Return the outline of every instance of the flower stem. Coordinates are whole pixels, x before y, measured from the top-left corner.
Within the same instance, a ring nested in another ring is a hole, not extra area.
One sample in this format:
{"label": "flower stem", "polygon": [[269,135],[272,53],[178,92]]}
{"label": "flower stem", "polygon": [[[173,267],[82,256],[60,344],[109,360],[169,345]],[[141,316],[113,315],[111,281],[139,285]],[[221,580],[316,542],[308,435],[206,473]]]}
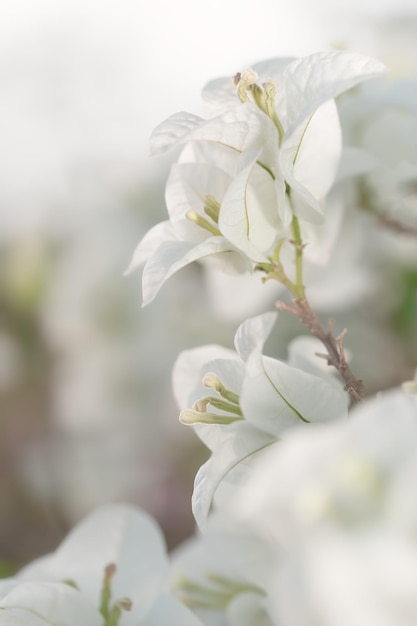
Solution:
{"label": "flower stem", "polygon": [[296,274],[295,289],[293,292],[297,300],[305,300],[305,289],[303,283],[303,250],[304,246],[302,242],[300,229],[298,220],[296,216],[294,216],[292,222],[292,227],[294,239],[293,241],[295,246],[295,258]]}
{"label": "flower stem", "polygon": [[285,240],[281,240],[276,247],[269,263],[259,264],[258,268],[264,271],[267,275],[263,278],[264,282],[270,279],[276,280],[284,285],[294,295],[293,306],[282,302],[277,302],[277,307],[293,314],[298,317],[311,334],[320,340],[326,348],[327,354],[318,354],[321,358],[325,358],[328,364],[336,368],[345,383],[345,389],[357,403],[362,400],[362,381],[354,376],[347,363],[343,345],[343,338],[347,331],[345,330],[336,338],[333,334],[333,325],[330,321],[326,332],[323,328],[317,316],[312,309],[306,297],[303,281],[303,253],[304,245],[302,241],[298,219],[294,216],[292,221],[293,243],[295,247],[295,282],[288,277],[280,259],[280,252]]}
{"label": "flower stem", "polygon": [[354,376],[347,363],[346,357],[343,344],[343,339],[347,331],[346,329],[335,338],[333,334],[333,322],[329,321],[327,332],[323,329],[317,316],[312,309],[307,299],[295,299],[292,306],[282,302],[278,302],[277,306],[280,310],[284,310],[298,317],[311,334],[320,340],[327,350],[327,354],[317,354],[317,356],[325,359],[329,365],[334,366],[337,370],[345,383],[345,389],[351,396],[355,402],[359,402],[363,399],[362,395],[363,391],[363,382]]}

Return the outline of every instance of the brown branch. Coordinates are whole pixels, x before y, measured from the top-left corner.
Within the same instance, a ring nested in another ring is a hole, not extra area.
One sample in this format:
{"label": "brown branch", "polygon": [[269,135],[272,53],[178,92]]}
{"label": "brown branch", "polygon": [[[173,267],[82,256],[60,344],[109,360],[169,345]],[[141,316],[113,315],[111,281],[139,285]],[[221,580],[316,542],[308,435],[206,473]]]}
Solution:
{"label": "brown branch", "polygon": [[336,368],[345,383],[345,389],[351,396],[356,403],[362,401],[363,385],[361,379],[356,379],[351,371],[347,362],[343,344],[343,340],[347,330],[345,329],[335,338],[333,333],[334,321],[329,319],[327,332],[323,329],[317,316],[306,299],[301,300],[293,300],[292,305],[281,302],[276,303],[277,308],[288,312],[298,317],[300,320],[313,335],[321,341],[327,350],[327,354],[317,354],[320,358],[325,358],[328,364]]}

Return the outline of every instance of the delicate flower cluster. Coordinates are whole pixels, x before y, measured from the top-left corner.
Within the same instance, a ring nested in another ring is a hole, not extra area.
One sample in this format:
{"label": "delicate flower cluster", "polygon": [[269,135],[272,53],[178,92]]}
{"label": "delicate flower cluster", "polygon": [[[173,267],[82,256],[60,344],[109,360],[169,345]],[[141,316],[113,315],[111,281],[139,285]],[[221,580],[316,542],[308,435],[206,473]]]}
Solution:
{"label": "delicate flower cluster", "polygon": [[414,487],[417,476],[417,395],[396,390],[365,403],[354,411],[349,421],[321,427],[309,432],[297,430],[275,450],[270,449],[234,502],[231,511],[240,521],[244,519],[268,540],[273,550],[279,548],[275,571],[270,580],[269,592],[271,611],[276,624],[294,623],[304,626],[315,623],[325,626],[332,624],[392,624],[413,625],[417,616],[416,586],[417,552],[415,538],[417,511]]}
{"label": "delicate flower cluster", "polygon": [[146,261],[143,276],[143,304],[152,300],[163,283],[175,272],[195,260],[220,254],[226,271],[251,271],[259,264],[268,264],[276,248],[282,245],[295,216],[309,225],[323,222],[325,197],[336,177],[342,147],[340,126],[334,97],[363,81],[378,75],[384,70],[379,62],[348,52],[317,53],[301,59],[278,59],[258,64],[235,77],[235,89],[231,80],[221,79],[208,84],[203,94],[218,114],[207,120],[188,113],[176,114],[157,127],[152,136],[152,153],[160,154],[178,144],[184,145],[177,163],[173,167],[166,187],[166,201],[170,220],[159,224],[149,231],[138,246],[129,269],[133,269]]}
{"label": "delicate flower cluster", "polygon": [[[308,300],[305,259],[320,256],[323,242],[330,259],[351,201],[363,189],[383,210],[399,203],[399,213],[409,212],[416,157],[411,133],[415,115],[396,108],[405,91],[384,98],[392,107],[368,120],[375,110],[372,99],[362,87],[344,96],[341,106],[351,147],[344,149],[335,97],[384,71],[380,63],[349,52],[333,51],[298,59],[277,59],[259,64],[228,79],[213,80],[203,91],[213,116],[206,120],[186,113],[175,114],[154,131],[151,148],[156,155],[180,144],[179,160],[172,168],[165,195],[170,219],[152,228],[136,249],[131,268],[143,263],[143,301],[148,304],[171,274],[195,260],[217,257],[226,271],[262,271],[264,281],[275,281],[292,294],[292,303],[280,302],[279,308],[296,316],[314,337],[298,337],[289,343],[285,361],[264,354],[277,314],[265,313],[242,322],[235,336],[235,351],[214,344],[181,352],[174,367],[173,385],[182,424],[190,425],[212,453],[195,478],[192,508],[200,533],[173,555],[171,571],[158,530],[145,514],[122,506],[99,510],[77,528],[54,554],[34,563],[0,585],[0,624],[112,625],[209,626],[414,626],[417,622],[417,553],[416,549],[417,411],[416,379],[399,388],[363,402],[362,381],[353,375],[343,343],[345,331],[334,337],[332,320],[325,328]],[[351,400],[359,404],[349,415]],[[363,119],[368,127],[360,133]]]}
{"label": "delicate flower cluster", "polygon": [[[287,363],[263,355],[262,350],[275,322],[276,314],[270,313],[245,321],[238,330],[235,339],[236,353],[217,346],[207,346],[181,353],[175,365],[173,375],[173,385],[178,404],[182,409],[180,419],[183,423],[192,424],[196,432],[212,453],[211,457],[201,468],[196,476],[193,498],[193,510],[197,523],[204,527],[214,494],[221,483],[239,480],[236,476],[246,476],[249,463],[253,456],[281,438],[286,430],[296,425],[306,425],[347,417],[348,397],[340,383],[314,361],[314,349],[319,349],[319,342],[303,337],[296,340],[289,346],[289,358]],[[212,393],[207,396],[207,387]]]}

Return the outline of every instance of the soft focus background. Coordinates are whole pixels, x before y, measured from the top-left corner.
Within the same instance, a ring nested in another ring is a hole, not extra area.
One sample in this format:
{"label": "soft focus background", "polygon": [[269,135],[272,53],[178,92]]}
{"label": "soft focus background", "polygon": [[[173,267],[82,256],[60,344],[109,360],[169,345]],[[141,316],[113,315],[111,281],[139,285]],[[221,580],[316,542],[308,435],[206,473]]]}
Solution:
{"label": "soft focus background", "polygon": [[[228,301],[213,311],[205,290],[205,278],[199,266],[188,268],[168,283],[148,310],[140,308],[140,276],[122,277],[136,244],[148,228],[165,217],[164,186],[170,159],[148,160],[148,139],[152,128],[178,109],[201,113],[200,91],[207,80],[219,75],[232,75],[253,62],[272,56],[305,54],[334,46],[345,46],[383,58],[399,74],[416,75],[415,47],[416,29],[415,0],[386,3],[367,0],[345,3],[299,0],[201,0],[12,0],[0,0],[0,558],[3,573],[53,548],[74,522],[100,503],[124,499],[139,504],[159,518],[171,547],[194,530],[189,504],[194,474],[205,454],[191,432],[179,424],[170,389],[170,370],[179,350],[214,341],[231,346],[239,315],[228,315]],[[380,303],[365,303],[338,312],[338,323],[350,325],[351,349],[361,369],[370,371],[369,391],[396,383],[410,371],[411,358]],[[297,332],[293,321],[287,320],[277,352],[284,354],[285,339]],[[407,274],[412,293],[417,284],[416,272]],[[375,310],[380,314],[376,323],[370,321]]]}

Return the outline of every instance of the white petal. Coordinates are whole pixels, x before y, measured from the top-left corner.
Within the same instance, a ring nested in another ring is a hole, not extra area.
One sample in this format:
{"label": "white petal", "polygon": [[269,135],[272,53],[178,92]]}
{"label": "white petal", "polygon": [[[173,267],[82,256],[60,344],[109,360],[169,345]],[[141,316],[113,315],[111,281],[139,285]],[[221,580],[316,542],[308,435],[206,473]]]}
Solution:
{"label": "white petal", "polygon": [[288,65],[296,60],[296,57],[276,57],[255,63],[252,67],[259,74],[259,82],[262,83],[268,80],[271,80],[277,83],[278,91],[280,90],[280,85],[283,80],[284,70]]}
{"label": "white petal", "polygon": [[188,211],[193,210],[203,214],[203,208],[205,204],[205,200],[208,195],[213,196],[220,204],[231,181],[229,176],[222,170],[209,163],[183,163],[175,164],[171,169],[166,188],[166,202],[171,221],[180,217],[184,217]]}
{"label": "white petal", "polygon": [[[0,601],[0,623],[11,624],[19,623],[23,626],[35,626],[44,624],[50,626],[102,626],[102,617],[94,606],[86,601],[85,597],[78,591],[64,583],[26,582],[16,586],[4,597]],[[22,621],[13,621],[17,618]],[[7,620],[10,614],[10,621]],[[1,619],[4,615],[4,621]]]}
{"label": "white petal", "polygon": [[221,77],[209,81],[204,87],[202,91],[202,98],[211,106],[215,109],[218,108],[220,109],[235,105],[237,102],[237,97],[236,86],[234,85],[232,77]]}
{"label": "white petal", "polygon": [[335,101],[329,101],[320,107],[311,118],[301,140],[294,164],[293,175],[296,181],[308,189],[315,198],[321,199],[327,194],[335,179],[339,164],[342,147],[342,135]]}
{"label": "white petal", "polygon": [[194,129],[205,121],[201,118],[192,114],[184,112],[180,112],[171,116],[156,127],[151,136],[151,155],[158,155],[165,152],[179,142],[184,140]]}
{"label": "white petal", "polygon": [[127,275],[131,273],[139,267],[143,265],[146,261],[157,249],[165,240],[175,240],[177,237],[174,229],[172,225],[169,221],[165,221],[156,225],[149,230],[138,244],[134,252],[130,264],[123,274]]}
{"label": "white petal", "polygon": [[236,350],[244,361],[255,351],[260,354],[266,341],[270,334],[277,319],[277,312],[269,312],[247,320],[241,324],[236,333],[234,343]]}
{"label": "white petal", "polygon": [[306,220],[317,222],[323,213],[323,208],[319,201],[325,196],[334,182],[338,170],[342,144],[341,131],[336,106],[333,100],[321,106],[310,118],[295,129],[291,134],[285,135],[280,154],[280,165],[284,176],[291,189],[291,201],[294,213]]}
{"label": "white petal", "polygon": [[150,613],[140,622],[140,626],[203,626],[202,622],[186,607],[178,600],[169,593],[164,593],[159,596]]}
{"label": "white petal", "polygon": [[227,147],[234,151],[241,152],[248,150],[262,150],[262,161],[268,164],[275,163],[278,144],[278,134],[272,120],[251,103],[238,103],[237,105],[218,116],[202,123],[187,135],[187,140],[209,142]]}
{"label": "white petal", "polygon": [[237,595],[228,605],[227,610],[228,623],[231,626],[255,626],[272,626],[272,622],[265,610],[265,596],[261,593],[245,592]]}
{"label": "white petal", "polygon": [[223,479],[240,463],[271,444],[275,441],[271,436],[242,421],[229,426],[223,427],[222,439],[213,452],[211,457],[199,470],[195,479],[192,500],[192,510],[199,528],[204,529],[215,492]]}
{"label": "white petal", "polygon": [[297,60],[287,66],[284,72],[285,87],[287,96],[287,105],[288,121],[287,132],[291,134],[294,130],[303,120],[307,120],[314,111],[322,104],[363,81],[379,76],[386,70],[385,66],[380,62],[362,55],[346,51],[332,51],[316,53]]}
{"label": "white petal", "polygon": [[117,568],[116,573],[112,581],[112,593],[115,598],[128,597],[132,599],[137,610],[144,614],[149,610],[167,573],[168,563],[162,533],[151,517],[133,506],[123,505],[114,505],[101,508],[95,511],[76,526],[53,555],[37,561],[23,569],[19,576],[26,580],[73,580],[86,597],[96,606],[99,598],[105,567],[111,563],[115,563]]}
{"label": "white petal", "polygon": [[221,237],[211,237],[199,244],[177,241],[168,241],[163,243],[158,249],[154,255],[149,258],[144,268],[142,280],[143,300],[143,306],[147,305],[154,299],[162,285],[175,273],[187,265],[197,260],[211,255],[237,252],[233,245]]}
{"label": "white petal", "polygon": [[[267,213],[262,208],[250,192],[249,180],[254,168],[259,168],[257,161],[261,151],[247,151],[242,157],[240,171],[230,185],[224,197],[221,208],[219,220],[219,227],[224,236],[251,259],[256,262],[267,262],[267,258],[264,253],[270,250],[276,239],[276,232]],[[269,182],[269,190],[274,196],[275,190],[272,178]],[[274,197],[272,203],[273,212],[278,215],[276,208],[276,198]],[[267,202],[265,206],[270,206],[272,202]]]}
{"label": "white petal", "polygon": [[243,385],[241,397],[241,407],[246,419],[254,425],[277,437],[287,428],[299,424],[332,420],[346,415],[348,396],[342,389],[336,388],[332,381],[328,381],[291,367],[275,359],[265,357],[259,358],[255,352],[247,361],[247,372]]}

